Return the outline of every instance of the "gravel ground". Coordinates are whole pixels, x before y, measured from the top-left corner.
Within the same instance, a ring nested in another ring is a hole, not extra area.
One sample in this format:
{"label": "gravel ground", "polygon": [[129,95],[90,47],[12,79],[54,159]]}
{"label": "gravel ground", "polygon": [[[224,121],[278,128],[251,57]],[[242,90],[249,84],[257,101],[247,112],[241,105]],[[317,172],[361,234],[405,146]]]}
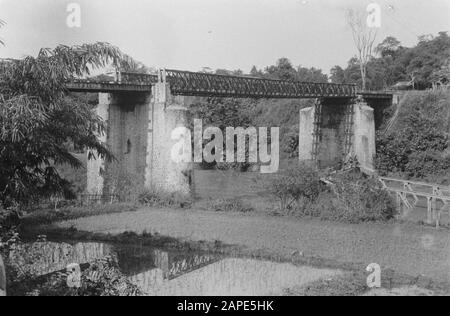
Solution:
{"label": "gravel ground", "polygon": [[360,264],[363,270],[371,263],[378,263],[383,269],[390,269],[412,276],[424,276],[439,281],[450,282],[450,231],[444,229],[438,230],[428,227],[406,224],[367,224],[353,225],[320,221],[250,214],[225,213],[191,210],[143,209],[137,212],[106,215],[86,218],[60,223],[60,227],[74,227],[80,230],[116,234],[126,231],[158,233],[166,236],[195,241],[220,241],[226,244],[242,246],[255,250],[263,249],[282,254],[298,253],[302,255],[334,260],[339,262]]}

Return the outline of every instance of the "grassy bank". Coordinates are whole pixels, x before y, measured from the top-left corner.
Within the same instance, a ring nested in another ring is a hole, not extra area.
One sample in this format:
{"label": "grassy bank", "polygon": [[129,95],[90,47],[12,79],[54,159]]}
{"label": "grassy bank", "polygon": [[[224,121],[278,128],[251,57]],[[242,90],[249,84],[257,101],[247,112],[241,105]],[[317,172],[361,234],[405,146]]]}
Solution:
{"label": "grassy bank", "polygon": [[138,210],[137,204],[118,203],[120,204],[113,204],[95,205],[79,207],[66,207],[55,210],[56,209],[45,209],[37,210],[24,216],[22,220],[21,226],[29,229],[43,225],[49,225],[56,222],[87,217],[108,214],[114,214],[126,212],[132,212]]}

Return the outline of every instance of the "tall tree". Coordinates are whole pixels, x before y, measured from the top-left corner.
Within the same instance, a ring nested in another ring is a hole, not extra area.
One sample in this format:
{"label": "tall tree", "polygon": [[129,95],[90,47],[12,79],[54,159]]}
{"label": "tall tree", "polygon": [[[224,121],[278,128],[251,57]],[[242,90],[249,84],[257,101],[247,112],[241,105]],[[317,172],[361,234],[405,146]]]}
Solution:
{"label": "tall tree", "polygon": [[431,75],[430,77],[433,88],[437,88],[437,87],[450,84],[450,59],[447,64],[442,66],[439,70],[435,70]]}
{"label": "tall tree", "polygon": [[375,51],[378,54],[383,58],[388,56],[395,57],[396,52],[401,48],[401,42],[396,39],[395,37],[389,36],[385,39],[382,42],[376,46]]}
{"label": "tall tree", "polygon": [[89,75],[91,69],[104,67],[111,65],[118,67],[124,63],[133,68],[134,61],[117,48],[105,43],[97,43],[71,47],[61,45],[53,49],[42,49],[36,57],[28,57],[18,60],[0,60],[0,202],[5,206],[18,202],[28,202],[34,198],[68,191],[68,184],[59,175],[53,164],[68,164],[77,168],[81,166],[81,162],[71,155],[65,144],[69,141],[79,147],[97,151],[102,158],[113,159],[105,145],[98,140],[97,135],[104,132],[104,123],[93,111],[89,104],[69,97],[65,87],[66,82],[80,76]]}
{"label": "tall tree", "polygon": [[375,28],[371,28],[367,26],[366,21],[363,14],[351,9],[347,11],[347,22],[352,32],[354,43],[356,47],[358,54],[358,59],[360,68],[362,83],[362,89],[366,91],[367,85],[367,65],[372,55],[373,47],[377,35],[377,31]]}
{"label": "tall tree", "polygon": [[450,36],[445,32],[439,32],[438,36],[435,37],[431,36],[425,36],[421,37],[418,45],[410,49],[408,62],[406,66],[406,72],[414,81],[416,88],[423,89],[430,88],[432,85],[432,76],[434,72],[438,70],[450,60]]}
{"label": "tall tree", "polygon": [[264,76],[264,75],[263,71],[259,70],[258,70],[256,66],[253,66],[249,74],[250,74],[250,76],[254,77],[258,77],[263,78]]}
{"label": "tall tree", "polygon": [[345,72],[343,68],[338,65],[335,65],[330,71],[330,79],[332,83],[336,83],[340,84],[345,83]]}
{"label": "tall tree", "polygon": [[276,64],[268,67],[266,67],[265,71],[266,73],[269,78],[287,80],[296,80],[297,78],[297,72],[296,70],[289,59],[283,57],[278,60]]}
{"label": "tall tree", "polygon": [[296,80],[306,82],[311,82],[324,83],[328,82],[328,76],[325,74],[323,74],[321,69],[313,68],[315,67],[309,68],[307,68],[299,66],[297,70],[297,76]]}

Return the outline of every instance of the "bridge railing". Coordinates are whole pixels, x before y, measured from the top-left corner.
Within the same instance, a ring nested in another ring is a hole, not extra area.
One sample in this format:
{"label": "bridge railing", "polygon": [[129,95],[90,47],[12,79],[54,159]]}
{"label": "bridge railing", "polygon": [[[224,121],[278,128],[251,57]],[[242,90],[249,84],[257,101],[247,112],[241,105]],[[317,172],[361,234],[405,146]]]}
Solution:
{"label": "bridge railing", "polygon": [[122,82],[131,84],[150,85],[155,84],[158,80],[158,79],[157,75],[147,74],[141,73],[125,72],[121,72],[116,76],[116,80],[118,83],[122,83]]}

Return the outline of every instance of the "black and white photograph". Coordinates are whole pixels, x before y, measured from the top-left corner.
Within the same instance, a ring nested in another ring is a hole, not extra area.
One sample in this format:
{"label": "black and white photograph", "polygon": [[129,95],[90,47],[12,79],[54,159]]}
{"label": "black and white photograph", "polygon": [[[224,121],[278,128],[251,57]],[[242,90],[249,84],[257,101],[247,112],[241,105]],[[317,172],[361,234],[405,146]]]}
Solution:
{"label": "black and white photograph", "polygon": [[299,306],[298,296],[450,296],[450,0],[0,0],[0,296],[134,296],[150,298],[152,305],[172,313],[221,314],[240,312],[284,313]]}

